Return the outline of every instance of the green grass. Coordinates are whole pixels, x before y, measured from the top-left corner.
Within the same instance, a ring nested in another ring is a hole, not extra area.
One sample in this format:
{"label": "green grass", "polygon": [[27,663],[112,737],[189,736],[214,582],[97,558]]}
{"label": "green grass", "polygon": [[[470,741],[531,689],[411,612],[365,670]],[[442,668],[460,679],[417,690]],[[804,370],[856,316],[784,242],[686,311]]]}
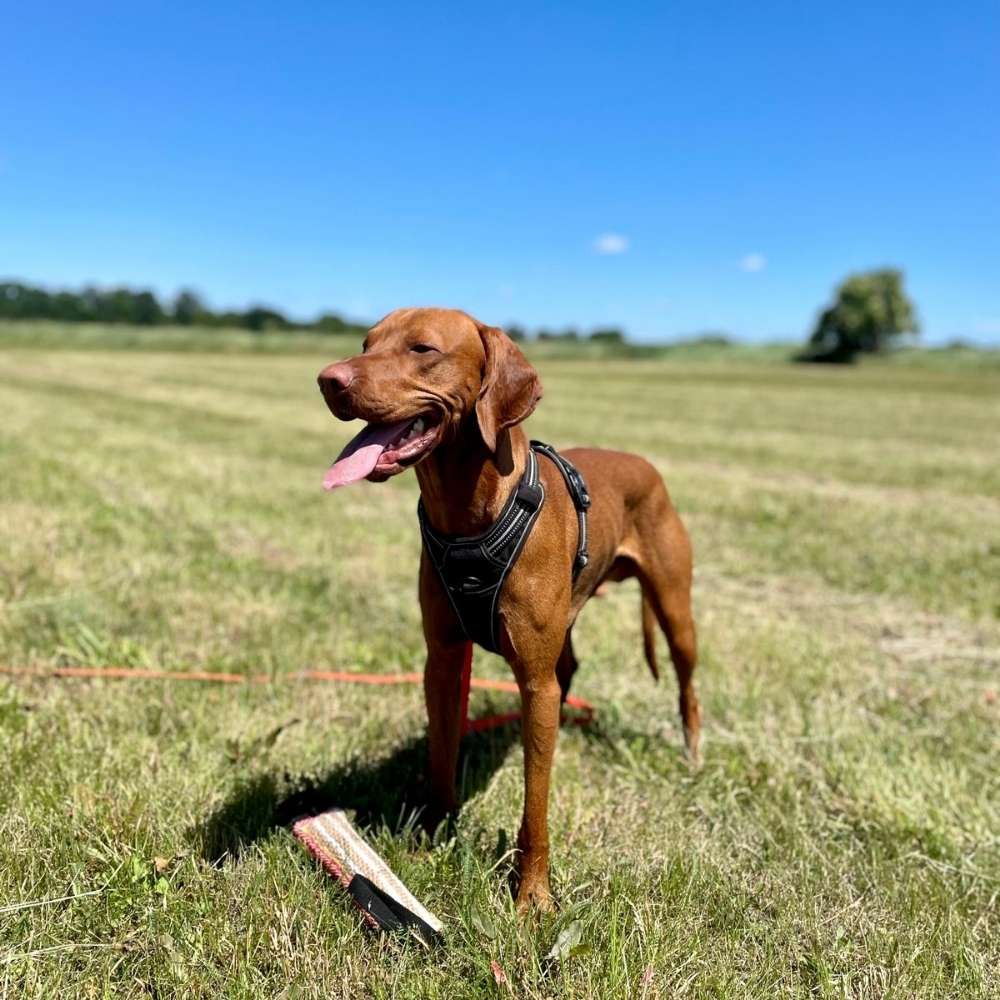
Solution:
{"label": "green grass", "polygon": [[[157,682],[0,679],[0,996],[774,997],[1000,996],[1000,803],[997,678],[1000,661],[1000,375],[988,369],[878,362],[843,371],[724,359],[585,360],[538,356],[547,394],[529,429],[555,444],[596,443],[642,451],[661,468],[695,540],[705,763],[695,774],[683,762],[672,677],[654,687],[642,662],[637,591],[627,583],[588,606],[575,633],[582,664],[575,689],[598,705],[598,724],[561,732],[551,806],[556,914],[519,926],[506,884],[520,810],[521,758],[516,729],[467,740],[462,773],[465,804],[455,830],[429,842],[414,830],[411,811],[422,802],[423,712],[419,689],[283,683],[245,688]],[[414,577],[419,550],[413,476],[323,496],[318,482],[350,430],[325,414],[313,377],[343,346],[333,338],[272,345],[272,338],[220,341],[229,352],[108,349],[107,339],[41,349],[8,328],[0,361],[0,661],[8,665],[117,664],[288,675],[311,666],[406,672],[423,666]],[[403,879],[448,925],[448,947],[429,954],[411,942],[374,939],[283,828],[288,797],[348,805]],[[475,694],[474,712],[506,708],[507,696]],[[502,662],[477,653],[477,674],[506,676]],[[494,983],[491,959],[503,968],[511,989]]]}

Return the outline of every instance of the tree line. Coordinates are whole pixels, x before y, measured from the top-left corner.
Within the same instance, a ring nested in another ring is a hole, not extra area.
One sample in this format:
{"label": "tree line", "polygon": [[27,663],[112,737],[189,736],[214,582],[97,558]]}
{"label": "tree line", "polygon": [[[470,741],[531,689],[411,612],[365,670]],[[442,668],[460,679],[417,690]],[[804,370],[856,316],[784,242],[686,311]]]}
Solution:
{"label": "tree line", "polygon": [[[0,282],[0,319],[46,319],[67,322],[84,322],[117,323],[148,326],[169,325],[237,328],[254,331],[309,330],[331,333],[365,333],[367,325],[350,321],[333,312],[327,312],[310,322],[294,320],[274,308],[262,305],[253,305],[244,310],[213,311],[195,291],[183,289],[168,301],[161,301],[152,290],[125,287],[103,288],[88,286],[79,291],[62,290],[54,291],[16,281]],[[543,341],[575,341],[587,339],[597,342],[624,344],[626,340],[625,332],[616,328],[601,328],[585,334],[573,328],[556,331],[542,328],[534,332],[534,338]],[[532,337],[522,326],[510,325],[505,330],[512,339],[522,341]]]}
{"label": "tree line", "polygon": [[[255,304],[244,310],[213,311],[196,292],[186,288],[164,303],[149,289],[86,287],[80,291],[51,291],[16,281],[0,282],[0,319],[48,319],[66,322],[88,322],[242,328],[250,331],[299,330],[364,335],[366,327],[328,311],[310,322],[294,321],[275,308]],[[919,333],[916,309],[905,290],[903,273],[899,269],[883,268],[849,275],[836,289],[832,303],[822,311],[797,361],[849,363],[860,354],[884,352],[901,335]],[[623,346],[627,338],[621,329],[606,327],[585,334],[572,327],[558,332],[542,328],[533,333],[538,341],[588,341]],[[505,329],[511,338],[522,342],[530,337],[526,329],[512,324]],[[712,334],[706,341],[725,343],[728,338]]]}
{"label": "tree line", "polygon": [[524,328],[514,323],[503,328],[511,340],[522,341],[533,339],[544,342],[550,341],[575,342],[586,340],[599,343],[622,344],[626,342],[625,332],[617,328],[599,328],[587,333],[582,332],[572,327],[557,331],[542,327],[531,334]]}
{"label": "tree line", "polygon": [[215,311],[194,291],[185,288],[170,300],[162,301],[152,290],[123,287],[103,288],[88,286],[79,291],[63,290],[55,291],[14,281],[0,282],[0,318],[24,320],[31,319],[47,319],[65,322],[82,322],[119,323],[145,326],[168,325],[239,328],[257,332],[272,330],[313,330],[332,333],[363,333],[366,327],[331,312],[325,313],[310,322],[293,320],[278,310],[264,305],[252,305],[244,310]]}

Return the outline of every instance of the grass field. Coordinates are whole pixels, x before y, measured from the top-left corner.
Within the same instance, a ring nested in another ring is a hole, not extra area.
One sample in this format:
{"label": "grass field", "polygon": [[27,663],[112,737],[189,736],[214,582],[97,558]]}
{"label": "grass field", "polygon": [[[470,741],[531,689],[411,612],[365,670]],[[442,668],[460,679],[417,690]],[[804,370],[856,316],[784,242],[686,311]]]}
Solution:
{"label": "grass field", "polygon": [[[1000,681],[1000,371],[874,364],[844,371],[735,360],[600,361],[551,358],[539,362],[547,394],[529,429],[558,445],[592,443],[641,451],[660,467],[695,540],[705,762],[697,773],[684,764],[672,677],[654,687],[642,662],[637,593],[628,583],[588,606],[575,633],[582,664],[574,689],[598,705],[598,725],[561,732],[551,803],[556,914],[519,926],[505,884],[520,811],[521,755],[515,728],[467,740],[462,775],[465,804],[455,830],[428,843],[411,822],[421,801],[424,718],[420,690],[293,683],[239,687],[161,682],[0,679],[0,996],[364,997],[1000,996]],[[322,363],[351,349],[332,339],[296,344],[299,353],[221,352],[29,349],[12,336],[0,356],[0,663],[23,666],[110,664],[289,675],[307,666],[394,672],[421,669],[414,476],[322,495],[321,474],[350,431],[327,415],[313,381]],[[296,795],[349,805],[402,878],[448,925],[448,947],[429,953],[412,942],[374,939],[282,826]],[[507,707],[507,695],[474,695],[474,712]],[[502,662],[477,653],[476,674],[505,676]],[[495,983],[492,959],[509,982]]]}

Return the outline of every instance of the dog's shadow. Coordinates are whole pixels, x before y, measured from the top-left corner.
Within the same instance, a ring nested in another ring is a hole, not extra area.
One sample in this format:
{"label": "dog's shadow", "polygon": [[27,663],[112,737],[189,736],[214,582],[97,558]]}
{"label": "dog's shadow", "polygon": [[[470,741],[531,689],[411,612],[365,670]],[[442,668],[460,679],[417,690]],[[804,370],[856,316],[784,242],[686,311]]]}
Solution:
{"label": "dog's shadow", "polygon": [[[216,865],[228,858],[238,858],[247,847],[270,835],[277,828],[288,826],[301,815],[313,815],[334,807],[350,810],[359,827],[377,829],[384,825],[395,832],[414,824],[433,828],[426,778],[427,740],[422,736],[399,745],[386,755],[373,760],[354,757],[323,775],[260,773],[240,785],[195,831],[204,859]],[[511,747],[519,738],[520,726],[512,723],[486,732],[468,734],[463,738],[458,769],[458,790],[460,805],[484,788],[504,761]]]}
{"label": "dog's shadow", "polygon": [[[322,775],[264,772],[243,781],[218,808],[196,826],[193,833],[200,845],[203,858],[214,865],[241,855],[246,848],[304,815],[313,815],[335,807],[351,811],[358,826],[370,829],[389,828],[393,833],[412,826],[431,831],[434,826],[427,780],[427,737],[411,738],[378,758],[355,756]],[[467,734],[462,740],[458,770],[458,793],[460,806],[483,789],[502,765],[514,743],[520,742],[520,722],[514,722],[489,730]],[[608,719],[598,717],[593,724],[574,728],[599,755],[614,755],[621,740],[652,739],[649,734],[639,733],[612,714]]]}

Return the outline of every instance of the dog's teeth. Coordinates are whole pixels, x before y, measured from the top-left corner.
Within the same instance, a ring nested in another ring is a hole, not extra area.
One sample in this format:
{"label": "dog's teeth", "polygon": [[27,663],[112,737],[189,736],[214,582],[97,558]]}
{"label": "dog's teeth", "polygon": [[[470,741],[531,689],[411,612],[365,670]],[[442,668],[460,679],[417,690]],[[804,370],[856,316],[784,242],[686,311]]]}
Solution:
{"label": "dog's teeth", "polygon": [[410,433],[414,435],[422,433],[424,429],[424,422],[423,418],[418,418],[414,423]]}

